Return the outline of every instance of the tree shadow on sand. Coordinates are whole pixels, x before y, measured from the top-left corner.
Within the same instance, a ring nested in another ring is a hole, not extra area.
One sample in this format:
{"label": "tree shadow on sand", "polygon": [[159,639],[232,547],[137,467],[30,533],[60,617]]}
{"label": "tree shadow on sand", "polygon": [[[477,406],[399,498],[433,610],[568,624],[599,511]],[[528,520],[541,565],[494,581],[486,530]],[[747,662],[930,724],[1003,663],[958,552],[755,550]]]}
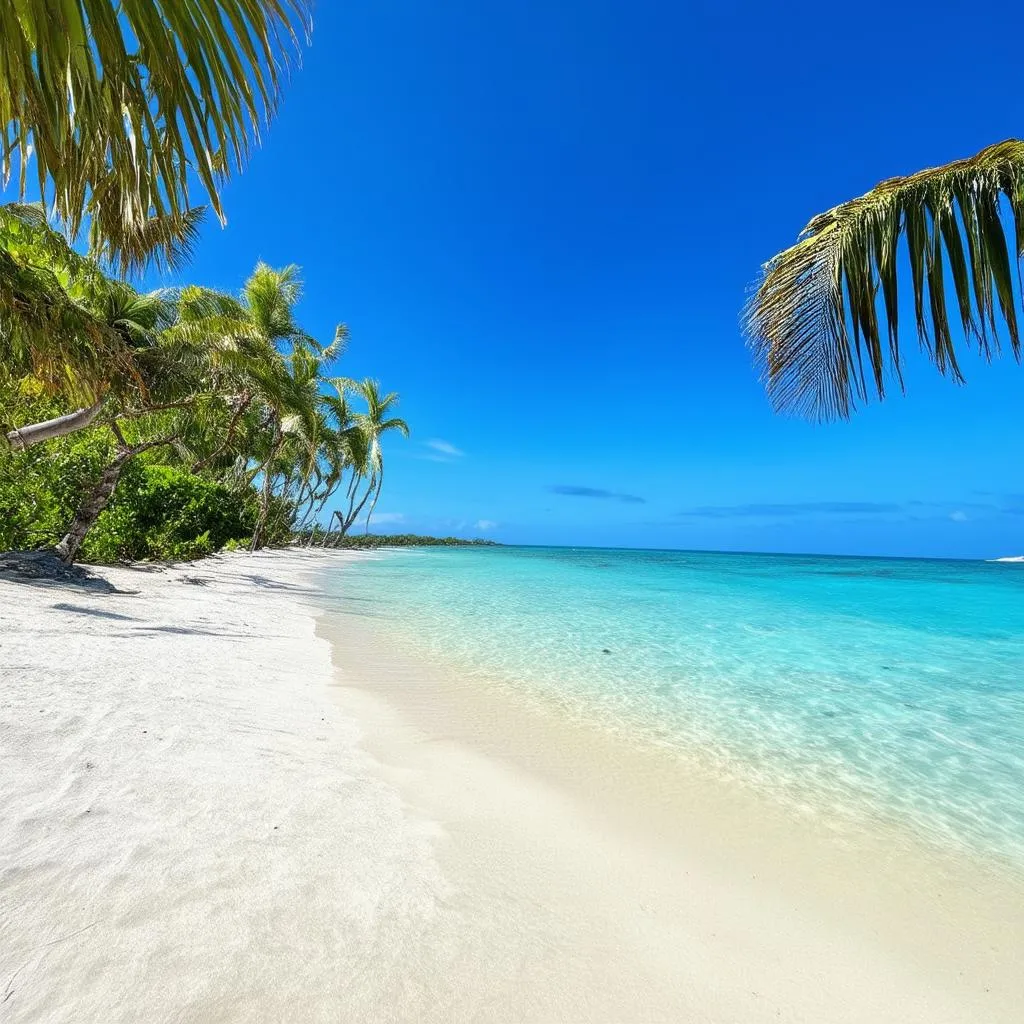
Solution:
{"label": "tree shadow on sand", "polygon": [[28,552],[0,552],[0,581],[53,589],[70,589],[97,594],[124,594],[133,592],[120,590],[107,580],[90,572],[81,566],[64,564],[52,551],[32,551]]}

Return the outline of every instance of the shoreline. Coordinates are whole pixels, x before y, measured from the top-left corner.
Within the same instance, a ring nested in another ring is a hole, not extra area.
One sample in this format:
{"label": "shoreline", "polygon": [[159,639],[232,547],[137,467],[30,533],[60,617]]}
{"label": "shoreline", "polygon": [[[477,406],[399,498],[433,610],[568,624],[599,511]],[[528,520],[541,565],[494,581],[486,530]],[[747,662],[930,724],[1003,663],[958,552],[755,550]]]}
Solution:
{"label": "shoreline", "polygon": [[1024,947],[1024,911],[987,875],[944,874],[896,849],[841,846],[736,788],[679,772],[663,759],[475,687],[443,668],[411,661],[357,613],[341,614],[318,583],[331,568],[366,555],[294,550],[222,556],[182,566],[96,569],[117,591],[0,581],[0,805],[0,1013],[13,1021],[463,1021],[602,1022],[704,1020],[713,1022],[822,1021],[855,1024],[1015,1021],[1024,992],[1015,963]]}
{"label": "shoreline", "polygon": [[[713,956],[714,935],[728,934],[746,950],[741,964],[723,947],[715,970],[672,993],[676,1013],[702,1014],[731,987],[738,1003],[715,1010],[726,1020],[932,1021],[1014,1021],[1024,998],[1017,964],[1024,940],[1024,877],[1007,865],[922,845],[891,829],[831,831],[822,820],[798,815],[791,806],[705,771],[653,746],[645,748],[527,697],[514,699],[507,688],[459,678],[452,668],[397,650],[385,621],[381,626],[334,603],[319,618],[318,633],[332,640],[340,702],[359,721],[374,723],[363,743],[420,813],[490,846],[488,855],[474,863],[457,841],[448,843],[441,860],[449,875],[479,884],[489,863],[500,863],[506,850],[532,835],[533,850],[570,828],[619,862],[648,895],[645,906],[658,906],[665,940]],[[541,877],[564,857],[567,877],[588,869],[589,852],[577,849],[533,866]],[[492,792],[501,792],[515,813],[497,822],[486,808]],[[636,911],[627,899],[607,911],[619,920]],[[623,878],[595,871],[593,884],[606,889]],[[745,1002],[741,991],[759,974],[756,999]],[[690,919],[696,907],[706,931],[695,935]],[[637,960],[656,960],[657,952],[646,945]],[[520,871],[531,850],[518,850]],[[686,976],[685,956],[672,969]],[[541,806],[557,807],[557,814],[538,814]]]}

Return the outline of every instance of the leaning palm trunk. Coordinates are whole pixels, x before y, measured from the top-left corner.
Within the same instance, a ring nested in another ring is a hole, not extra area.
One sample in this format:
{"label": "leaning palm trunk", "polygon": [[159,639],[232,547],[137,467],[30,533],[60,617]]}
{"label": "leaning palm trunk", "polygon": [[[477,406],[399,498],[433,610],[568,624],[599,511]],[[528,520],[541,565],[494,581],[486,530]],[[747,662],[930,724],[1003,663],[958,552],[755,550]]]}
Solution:
{"label": "leaning palm trunk", "polygon": [[254,551],[263,546],[263,540],[269,516],[273,485],[273,477],[272,466],[279,454],[284,440],[278,427],[278,437],[264,466],[263,471],[264,475],[260,497],[260,509],[250,545],[250,551]]}
{"label": "leaning palm trunk", "polygon": [[268,470],[265,475],[264,484],[261,490],[259,512],[250,543],[250,551],[255,551],[262,547],[264,542],[264,535],[269,517],[269,510],[272,481]]}
{"label": "leaning palm trunk", "polygon": [[373,494],[373,498],[366,516],[365,533],[368,534],[369,532],[371,518],[379,499],[383,483],[383,465],[379,473],[376,487]]}
{"label": "leaning palm trunk", "polygon": [[[330,542],[332,547],[336,547],[341,534],[341,529],[343,520],[340,512],[336,510],[331,513],[325,533],[323,542],[321,546],[325,549]],[[339,532],[334,532],[334,524],[336,518],[339,526]]]}
{"label": "leaning palm trunk", "polygon": [[105,469],[85,500],[80,507],[71,526],[56,548],[56,553],[61,560],[69,564],[75,561],[79,550],[87,535],[109,503],[113,495],[125,465],[134,454],[131,449],[122,449]]}
{"label": "leaning palm trunk", "polygon": [[234,412],[224,439],[214,452],[204,458],[193,463],[191,472],[196,473],[208,467],[223,456],[230,449],[235,437],[239,423],[251,404],[254,397],[252,391],[246,390],[239,398],[237,406]]}
{"label": "leaning palm trunk", "polygon": [[8,431],[5,436],[7,442],[13,450],[24,450],[36,444],[72,433],[89,427],[97,417],[102,407],[102,403],[95,403],[94,405],[80,409],[72,413],[35,424],[28,425]]}
{"label": "leaning palm trunk", "polygon": [[361,499],[357,504],[358,492],[358,484],[361,476],[354,481],[354,486],[350,486],[349,497],[349,507],[344,517],[340,512],[336,512],[340,528],[340,536],[345,536],[352,525],[356,522],[374,491],[377,485],[376,476],[371,477],[366,490]]}
{"label": "leaning palm trunk", "polygon": [[165,438],[132,446],[119,444],[115,457],[104,469],[100,477],[79,509],[71,526],[55,549],[59,558],[67,564],[73,563],[86,537],[112,498],[125,467],[130,460],[142,452],[152,448],[172,443],[175,438]]}

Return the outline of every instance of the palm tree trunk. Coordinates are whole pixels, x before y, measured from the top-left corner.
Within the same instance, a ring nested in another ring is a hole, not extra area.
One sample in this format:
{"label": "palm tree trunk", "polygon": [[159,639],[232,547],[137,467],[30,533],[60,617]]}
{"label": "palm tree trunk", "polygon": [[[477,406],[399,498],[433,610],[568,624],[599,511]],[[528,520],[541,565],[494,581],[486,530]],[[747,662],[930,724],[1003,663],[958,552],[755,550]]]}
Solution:
{"label": "palm tree trunk", "polygon": [[61,560],[68,564],[73,563],[88,533],[111,500],[125,465],[138,454],[153,448],[173,443],[177,436],[163,438],[130,446],[126,443],[115,422],[111,427],[120,441],[113,461],[105,467],[100,477],[79,509],[71,526],[54,551]]}
{"label": "palm tree trunk", "polygon": [[56,548],[56,553],[61,560],[68,564],[73,563],[82,544],[88,533],[110,501],[126,463],[136,453],[131,449],[121,449],[110,464],[104,469],[98,481],[80,507],[71,526]]}
{"label": "palm tree trunk", "polygon": [[280,450],[282,439],[278,439],[274,446],[264,468],[264,478],[261,490],[260,512],[254,529],[249,551],[254,551],[260,548],[263,542],[263,536],[269,516],[269,510],[273,484],[272,465]]}
{"label": "palm tree trunk", "polygon": [[24,450],[36,444],[81,430],[91,425],[101,410],[102,403],[98,402],[91,406],[60,417],[10,430],[4,435],[7,442],[13,450]]}
{"label": "palm tree trunk", "polygon": [[376,486],[376,476],[372,476],[368,485],[367,489],[362,498],[356,506],[355,502],[358,495],[358,491],[353,492],[350,502],[349,509],[347,514],[342,522],[341,536],[344,536],[359,517],[369,498]]}
{"label": "palm tree trunk", "polygon": [[265,471],[263,486],[261,490],[260,508],[250,544],[250,551],[254,551],[262,547],[264,531],[269,514],[270,493],[272,484],[269,469]]}
{"label": "palm tree trunk", "polygon": [[[343,517],[339,511],[334,510],[330,516],[322,547],[326,548],[332,539],[332,531],[334,527],[335,518],[338,518],[339,528]],[[332,547],[336,547],[338,542],[332,543]]]}
{"label": "palm tree trunk", "polygon": [[383,480],[383,466],[381,466],[373,499],[367,514],[365,529],[364,533],[368,535],[371,518],[377,504],[381,492]]}

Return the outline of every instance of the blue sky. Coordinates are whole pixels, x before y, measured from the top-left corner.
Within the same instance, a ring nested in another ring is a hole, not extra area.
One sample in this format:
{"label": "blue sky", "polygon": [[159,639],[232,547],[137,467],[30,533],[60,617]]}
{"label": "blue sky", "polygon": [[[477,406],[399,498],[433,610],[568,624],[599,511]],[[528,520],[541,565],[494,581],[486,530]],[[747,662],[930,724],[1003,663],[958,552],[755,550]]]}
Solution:
{"label": "blue sky", "polygon": [[738,329],[738,312],[763,260],[793,241],[810,216],[896,174],[947,161],[1024,131],[1019,45],[1024,16],[1005,4],[978,34],[974,7],[928,2],[845,5],[629,0],[318,3],[315,39],[261,150],[225,193],[229,227],[208,224],[188,279],[236,289],[256,260],[303,265],[307,289],[301,315],[325,339],[338,319],[349,323],[353,339],[343,370],[398,390],[414,438],[389,442],[380,529],[486,535],[507,542],[990,557],[1024,550],[1024,371],[1009,360],[990,366],[967,359],[968,385],[958,389],[911,355],[907,395],[864,410],[849,423],[818,426],[772,416]]}

